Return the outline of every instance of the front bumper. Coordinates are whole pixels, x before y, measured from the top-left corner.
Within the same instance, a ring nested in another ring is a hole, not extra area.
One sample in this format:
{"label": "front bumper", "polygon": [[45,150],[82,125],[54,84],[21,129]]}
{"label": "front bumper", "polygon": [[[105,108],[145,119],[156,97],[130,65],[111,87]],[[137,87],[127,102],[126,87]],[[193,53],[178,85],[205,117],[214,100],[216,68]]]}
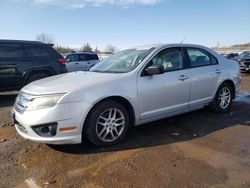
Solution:
{"label": "front bumper", "polygon": [[240,65],[241,72],[242,71],[250,71],[250,63],[245,63],[241,62]]}
{"label": "front bumper", "polygon": [[[36,142],[50,144],[77,144],[82,142],[82,128],[86,117],[88,112],[91,107],[91,104],[86,102],[75,102],[71,103],[58,104],[54,107],[43,109],[30,111],[26,111],[22,114],[18,112],[14,108],[12,111],[12,116],[14,120],[16,131],[24,138]],[[40,125],[52,123],[53,122],[57,122],[57,130],[55,136],[47,137],[39,136],[32,128],[32,127]],[[68,127],[76,127],[72,130],[64,130],[61,128],[66,128]]]}

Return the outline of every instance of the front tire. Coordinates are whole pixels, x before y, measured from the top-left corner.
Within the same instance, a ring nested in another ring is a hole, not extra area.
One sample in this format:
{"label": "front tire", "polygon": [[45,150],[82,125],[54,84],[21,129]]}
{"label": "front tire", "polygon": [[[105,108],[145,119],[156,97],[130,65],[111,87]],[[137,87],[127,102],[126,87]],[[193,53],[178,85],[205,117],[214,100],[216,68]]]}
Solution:
{"label": "front tire", "polygon": [[123,106],[119,103],[115,101],[105,101],[98,104],[92,109],[86,121],[85,127],[84,128],[84,132],[89,140],[89,141],[98,146],[108,146],[113,145],[119,142],[125,137],[129,124],[129,115],[125,107]]}
{"label": "front tire", "polygon": [[228,110],[231,106],[232,102],[233,90],[231,86],[227,83],[223,83],[219,88],[217,91],[217,92],[211,106],[214,111],[217,112],[224,112]]}

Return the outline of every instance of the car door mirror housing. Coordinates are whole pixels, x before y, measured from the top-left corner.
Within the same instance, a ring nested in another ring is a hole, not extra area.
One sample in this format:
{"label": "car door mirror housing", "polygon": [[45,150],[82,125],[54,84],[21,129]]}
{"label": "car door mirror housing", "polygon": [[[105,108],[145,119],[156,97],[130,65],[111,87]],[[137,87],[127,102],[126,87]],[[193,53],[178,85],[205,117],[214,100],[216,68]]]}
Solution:
{"label": "car door mirror housing", "polygon": [[157,65],[152,65],[150,66],[146,69],[145,70],[148,75],[163,74],[164,73],[164,69],[163,65],[155,64]]}

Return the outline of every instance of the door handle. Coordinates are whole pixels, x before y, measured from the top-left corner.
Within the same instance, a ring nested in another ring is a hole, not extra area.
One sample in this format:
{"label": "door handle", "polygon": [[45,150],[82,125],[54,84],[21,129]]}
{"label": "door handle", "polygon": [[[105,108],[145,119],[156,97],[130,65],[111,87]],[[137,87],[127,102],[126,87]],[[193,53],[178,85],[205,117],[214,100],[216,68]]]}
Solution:
{"label": "door handle", "polygon": [[180,75],[178,79],[182,81],[183,81],[189,78],[188,76],[182,75],[181,76]]}
{"label": "door handle", "polygon": [[80,63],[74,63],[78,65]]}
{"label": "door handle", "polygon": [[215,73],[220,74],[222,71],[220,69],[216,69]]}

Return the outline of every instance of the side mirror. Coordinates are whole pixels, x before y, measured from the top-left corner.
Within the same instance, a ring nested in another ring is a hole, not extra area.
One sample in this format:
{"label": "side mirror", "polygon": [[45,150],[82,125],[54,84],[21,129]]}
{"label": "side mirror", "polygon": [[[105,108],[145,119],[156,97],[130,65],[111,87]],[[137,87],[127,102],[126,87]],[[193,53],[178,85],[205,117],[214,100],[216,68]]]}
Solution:
{"label": "side mirror", "polygon": [[163,65],[155,64],[157,65],[152,65],[150,66],[146,69],[145,70],[148,75],[163,74],[164,73],[164,69]]}

